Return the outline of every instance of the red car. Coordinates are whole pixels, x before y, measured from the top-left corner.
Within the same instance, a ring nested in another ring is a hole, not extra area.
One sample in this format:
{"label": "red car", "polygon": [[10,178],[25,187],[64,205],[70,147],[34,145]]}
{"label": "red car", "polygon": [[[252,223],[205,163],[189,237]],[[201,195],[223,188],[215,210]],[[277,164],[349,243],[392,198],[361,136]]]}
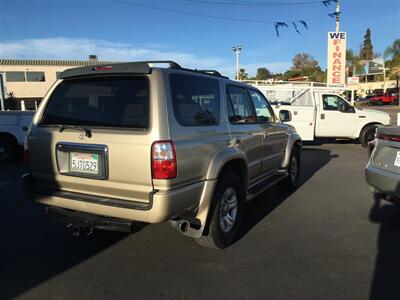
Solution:
{"label": "red car", "polygon": [[393,104],[398,103],[398,96],[397,94],[383,93],[385,94],[371,95],[366,97],[365,99],[368,103],[372,105],[376,105]]}

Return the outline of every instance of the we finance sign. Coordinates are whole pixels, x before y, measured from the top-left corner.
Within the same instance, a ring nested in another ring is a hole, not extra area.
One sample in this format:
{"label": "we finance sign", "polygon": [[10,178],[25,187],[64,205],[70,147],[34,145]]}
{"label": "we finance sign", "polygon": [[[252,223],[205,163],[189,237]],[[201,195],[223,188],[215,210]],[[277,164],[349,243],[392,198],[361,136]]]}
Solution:
{"label": "we finance sign", "polygon": [[346,32],[328,32],[328,48],[327,71],[327,84],[334,86],[345,86],[346,52]]}

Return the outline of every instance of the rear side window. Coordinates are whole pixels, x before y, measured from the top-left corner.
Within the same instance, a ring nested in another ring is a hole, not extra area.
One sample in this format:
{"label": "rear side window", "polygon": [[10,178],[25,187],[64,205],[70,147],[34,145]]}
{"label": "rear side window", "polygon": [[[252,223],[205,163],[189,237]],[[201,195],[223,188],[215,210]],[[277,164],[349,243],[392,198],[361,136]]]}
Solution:
{"label": "rear side window", "polygon": [[182,125],[187,126],[216,125],[219,121],[220,93],[218,80],[202,77],[179,74],[171,74],[170,79],[173,106],[176,119]]}
{"label": "rear side window", "polygon": [[84,126],[107,127],[116,127],[146,129],[149,125],[149,88],[147,78],[143,77],[111,76],[113,77],[95,77],[65,80],[54,91],[49,100],[42,119],[41,125],[71,125]]}

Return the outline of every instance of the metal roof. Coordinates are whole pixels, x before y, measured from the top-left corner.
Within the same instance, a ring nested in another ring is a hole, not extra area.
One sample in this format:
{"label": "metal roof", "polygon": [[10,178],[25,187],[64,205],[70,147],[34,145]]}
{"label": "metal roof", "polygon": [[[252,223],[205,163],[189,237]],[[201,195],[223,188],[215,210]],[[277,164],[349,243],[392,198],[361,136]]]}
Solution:
{"label": "metal roof", "polygon": [[5,65],[34,66],[88,66],[101,65],[114,63],[116,62],[107,61],[85,60],[46,60],[24,59],[0,59],[0,66]]}

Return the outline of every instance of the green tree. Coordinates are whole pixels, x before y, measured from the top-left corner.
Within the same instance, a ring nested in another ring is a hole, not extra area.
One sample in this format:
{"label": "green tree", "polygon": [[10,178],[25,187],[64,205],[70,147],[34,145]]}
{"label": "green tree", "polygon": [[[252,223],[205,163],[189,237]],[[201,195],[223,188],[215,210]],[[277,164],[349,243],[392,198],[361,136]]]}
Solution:
{"label": "green tree", "polygon": [[239,80],[246,80],[248,79],[248,75],[245,70],[244,68],[240,68],[239,73]]}
{"label": "green tree", "polygon": [[268,69],[263,67],[261,67],[257,69],[256,80],[266,80],[272,77],[270,76],[272,75]]}
{"label": "green tree", "polygon": [[286,71],[283,77],[285,81],[292,78],[306,76],[309,81],[313,81],[322,82],[326,81],[326,74],[322,71],[317,62],[310,54],[306,53],[299,53],[292,59],[293,65],[290,70]]}
{"label": "green tree", "polygon": [[295,56],[292,60],[293,65],[291,69],[291,70],[303,72],[311,70],[318,68],[318,63],[310,54],[306,53],[299,53],[295,55]]}
{"label": "green tree", "polygon": [[400,66],[400,39],[396,39],[391,46],[387,47],[385,51],[384,52],[384,58],[389,60],[389,67],[395,67]]}
{"label": "green tree", "polygon": [[354,74],[361,74],[363,67],[363,62],[358,55],[355,54],[352,49],[347,49],[346,52],[346,65],[348,69],[348,76],[354,76]]}
{"label": "green tree", "polygon": [[386,59],[385,64],[389,69],[389,75],[388,73],[390,79],[397,79],[397,77],[400,73],[399,71],[400,63],[400,39],[396,39],[391,46],[387,47],[385,51],[384,52],[384,58]]}
{"label": "green tree", "polygon": [[368,28],[365,35],[364,36],[364,40],[363,45],[360,51],[360,55],[359,55],[362,60],[371,60],[374,58],[373,49],[371,38],[371,30]]}

